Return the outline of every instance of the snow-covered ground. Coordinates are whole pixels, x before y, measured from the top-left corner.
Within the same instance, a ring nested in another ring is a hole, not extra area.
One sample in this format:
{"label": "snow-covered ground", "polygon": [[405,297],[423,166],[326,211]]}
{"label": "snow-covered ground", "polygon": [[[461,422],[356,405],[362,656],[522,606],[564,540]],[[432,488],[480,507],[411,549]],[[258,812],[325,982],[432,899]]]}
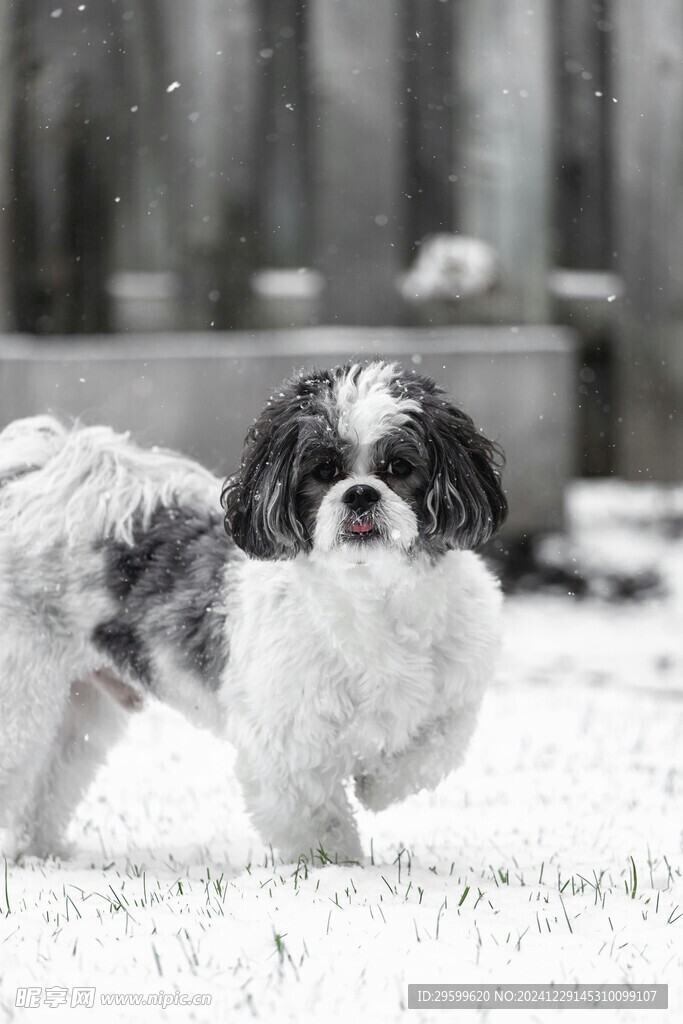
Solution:
{"label": "snow-covered ground", "polygon": [[[561,556],[594,573],[660,567],[668,593],[631,603],[579,600],[560,594],[513,597],[507,602],[505,650],[499,677],[488,695],[466,765],[433,793],[421,794],[379,815],[361,814],[368,864],[294,872],[262,848],[246,817],[232,776],[230,750],[160,706],[137,717],[81,808],[73,832],[78,852],[70,863],[28,861],[0,869],[0,1020],[164,1020],[361,1021],[450,1019],[447,1014],[405,1010],[409,982],[667,982],[670,1011],[605,1011],[600,1020],[680,1020],[683,1012],[683,677],[683,581],[682,494],[610,484],[575,487],[570,498],[573,541]],[[99,996],[108,993],[170,993],[210,994],[212,1006],[103,1010]],[[50,1006],[44,1002],[47,987],[58,1002],[76,986],[97,989],[97,1009]],[[17,986],[41,988],[39,1008],[15,1009]],[[558,1011],[521,1010],[511,1016],[518,1023],[556,1019]],[[507,1018],[509,1012],[452,1011],[465,1021]],[[574,1011],[562,1011],[561,1020],[583,1019]]]}

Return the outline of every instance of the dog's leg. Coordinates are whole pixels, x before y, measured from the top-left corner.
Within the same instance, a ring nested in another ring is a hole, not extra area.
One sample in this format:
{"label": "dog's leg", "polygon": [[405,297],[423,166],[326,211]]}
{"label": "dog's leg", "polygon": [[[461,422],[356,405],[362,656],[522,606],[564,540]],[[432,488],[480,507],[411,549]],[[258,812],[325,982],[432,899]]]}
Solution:
{"label": "dog's leg", "polygon": [[424,788],[432,789],[449,773],[461,764],[475,725],[480,701],[462,706],[453,712],[451,716],[437,719],[422,728],[408,747],[394,754],[386,755],[363,767],[355,777],[355,792],[360,802],[371,811],[378,811]]}
{"label": "dog's leg", "polygon": [[64,837],[73,812],[86,792],[111,746],[119,739],[129,719],[128,711],[140,706],[141,702],[132,690],[106,670],[101,670],[78,682],[72,684],[69,704],[50,760],[39,778],[33,800],[26,816],[29,839],[25,852],[39,856],[54,854],[68,856],[70,849],[65,843]]}
{"label": "dog's leg", "polygon": [[357,861],[362,859],[362,852],[356,824],[341,780],[320,769],[283,770],[283,765],[274,762],[267,766],[260,762],[256,765],[252,758],[241,754],[238,760],[237,770],[250,816],[265,843],[272,844],[286,861],[296,861],[302,856],[325,862]]}
{"label": "dog's leg", "polygon": [[8,628],[4,636],[0,673],[0,856],[13,857],[24,847],[26,841],[27,815],[41,776],[46,770],[53,756],[69,697],[69,687],[58,654],[53,651],[49,657],[30,647],[26,638],[20,643],[12,643],[12,631]]}

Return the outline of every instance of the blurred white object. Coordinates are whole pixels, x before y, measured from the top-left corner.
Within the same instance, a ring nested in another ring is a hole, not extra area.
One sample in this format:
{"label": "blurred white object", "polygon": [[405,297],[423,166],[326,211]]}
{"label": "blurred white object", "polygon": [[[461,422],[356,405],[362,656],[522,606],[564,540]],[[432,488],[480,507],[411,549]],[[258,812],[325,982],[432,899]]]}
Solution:
{"label": "blurred white object", "polygon": [[254,273],[251,280],[251,286],[254,293],[262,297],[270,299],[294,298],[299,299],[313,299],[317,297],[324,287],[324,278],[320,273],[305,267],[295,269],[285,268],[265,268]]}
{"label": "blurred white object", "polygon": [[178,326],[178,303],[181,291],[180,281],[177,275],[170,271],[149,272],[129,271],[120,271],[108,277],[107,290],[112,302],[114,327],[117,332],[130,333],[151,331],[155,332],[172,330]]}
{"label": "blurred white object", "polygon": [[556,268],[548,274],[548,282],[551,293],[558,299],[563,300],[604,301],[611,302],[624,296],[624,284],[621,277],[611,272],[578,270],[571,268]]}
{"label": "blurred white object", "polygon": [[441,233],[426,237],[422,242],[416,258],[410,270],[398,280],[399,292],[407,302],[422,303],[435,300],[456,301],[485,293],[495,285],[499,275],[497,254],[493,247],[480,239],[447,233]]}
{"label": "blurred white object", "polygon": [[252,276],[250,282],[253,301],[254,326],[270,328],[305,326],[314,325],[319,322],[321,298],[325,285],[325,280],[322,274],[310,268],[264,268],[255,272]]}

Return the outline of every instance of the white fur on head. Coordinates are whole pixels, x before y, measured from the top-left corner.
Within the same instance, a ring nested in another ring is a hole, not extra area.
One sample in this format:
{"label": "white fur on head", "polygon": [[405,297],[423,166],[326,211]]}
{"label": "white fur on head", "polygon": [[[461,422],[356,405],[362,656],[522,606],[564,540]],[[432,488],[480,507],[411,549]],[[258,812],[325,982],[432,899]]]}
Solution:
{"label": "white fur on head", "polygon": [[363,446],[373,444],[405,422],[410,412],[418,412],[420,407],[417,401],[403,397],[399,398],[392,393],[388,385],[397,377],[398,367],[393,363],[374,362],[364,367],[354,363],[337,384],[334,393],[337,415],[337,427],[340,437]]}

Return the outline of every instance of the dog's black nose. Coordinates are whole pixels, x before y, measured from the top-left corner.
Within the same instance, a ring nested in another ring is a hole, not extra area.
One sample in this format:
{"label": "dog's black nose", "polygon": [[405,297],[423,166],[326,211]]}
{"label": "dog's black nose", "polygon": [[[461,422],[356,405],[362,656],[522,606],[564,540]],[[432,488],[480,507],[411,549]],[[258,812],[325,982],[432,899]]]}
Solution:
{"label": "dog's black nose", "polygon": [[350,507],[353,512],[360,513],[366,511],[372,505],[376,503],[380,500],[380,494],[374,487],[367,485],[357,485],[348,489],[344,494],[342,498],[342,502]]}

